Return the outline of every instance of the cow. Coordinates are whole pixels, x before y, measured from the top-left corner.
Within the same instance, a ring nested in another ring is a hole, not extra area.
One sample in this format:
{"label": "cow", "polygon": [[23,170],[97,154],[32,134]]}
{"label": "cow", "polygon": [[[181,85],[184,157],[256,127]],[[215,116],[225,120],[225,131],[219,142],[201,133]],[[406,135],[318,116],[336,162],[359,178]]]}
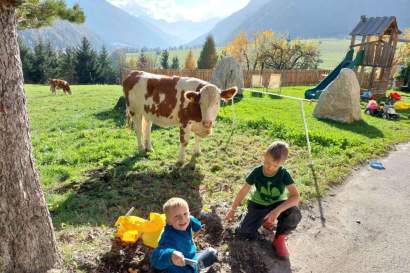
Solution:
{"label": "cow", "polygon": [[137,144],[140,152],[148,152],[152,151],[152,147],[150,136],[152,123],[163,127],[176,126],[180,126],[180,142],[178,162],[182,163],[185,159],[185,149],[188,143],[191,130],[195,135],[194,155],[200,155],[200,139],[212,134],[212,128],[215,122],[220,106],[221,99],[227,101],[233,98],[237,92],[237,87],[232,87],[222,91],[217,87],[210,83],[196,78],[158,75],[140,71],[133,71],[127,76],[123,82],[123,88],[126,104],[126,116],[131,120],[137,135]]}
{"label": "cow", "polygon": [[56,89],[62,89],[65,94],[72,94],[70,88],[70,87],[67,81],[59,79],[48,79],[48,83],[50,86],[51,93],[55,95],[56,93]]}

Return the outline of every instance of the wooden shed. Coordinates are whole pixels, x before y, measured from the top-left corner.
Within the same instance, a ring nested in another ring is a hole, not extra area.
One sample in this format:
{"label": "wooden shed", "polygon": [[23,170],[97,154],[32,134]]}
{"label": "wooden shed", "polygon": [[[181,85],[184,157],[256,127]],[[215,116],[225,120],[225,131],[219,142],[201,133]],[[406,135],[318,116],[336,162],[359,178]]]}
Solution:
{"label": "wooden shed", "polygon": [[[365,53],[364,60],[356,69],[358,73],[358,77],[362,87],[370,89],[372,93],[378,96],[384,96],[385,92],[392,80],[392,66],[399,36],[401,32],[398,28],[396,17],[392,16],[388,17],[367,17],[363,15],[359,22],[350,34],[352,36],[350,48],[356,48],[357,50],[364,49]],[[364,73],[365,71],[369,73],[368,77],[364,77]],[[358,44],[356,41],[360,39],[358,36],[361,36],[361,40]]]}

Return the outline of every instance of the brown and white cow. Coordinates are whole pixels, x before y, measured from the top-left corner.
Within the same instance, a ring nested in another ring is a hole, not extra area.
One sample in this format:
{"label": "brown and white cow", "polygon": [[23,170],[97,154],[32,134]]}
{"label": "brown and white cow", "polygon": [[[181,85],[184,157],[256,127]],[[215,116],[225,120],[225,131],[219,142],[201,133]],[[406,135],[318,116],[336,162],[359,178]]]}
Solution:
{"label": "brown and white cow", "polygon": [[205,137],[211,134],[220,106],[221,99],[226,101],[234,97],[237,92],[237,88],[233,87],[222,91],[214,85],[202,80],[196,78],[158,75],[139,71],[135,71],[130,73],[123,82],[123,89],[126,101],[127,115],[133,122],[137,137],[138,148],[142,152],[147,152],[152,150],[150,136],[152,123],[164,127],[180,125],[180,149],[178,161],[183,162],[185,158],[185,149],[188,143],[191,130],[195,135],[195,141],[194,154],[200,154],[200,148],[199,146],[201,138]]}
{"label": "brown and white cow", "polygon": [[48,79],[48,84],[50,85],[50,89],[52,93],[52,94],[56,94],[56,89],[62,89],[65,94],[72,94],[70,88],[70,87],[67,81],[59,79]]}

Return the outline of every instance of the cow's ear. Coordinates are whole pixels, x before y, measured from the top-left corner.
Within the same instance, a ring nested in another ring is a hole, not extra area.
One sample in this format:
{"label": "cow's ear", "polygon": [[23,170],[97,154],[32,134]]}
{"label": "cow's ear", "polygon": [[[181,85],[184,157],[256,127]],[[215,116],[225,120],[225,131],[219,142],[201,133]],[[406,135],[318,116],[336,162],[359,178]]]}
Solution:
{"label": "cow's ear", "polygon": [[184,94],[184,95],[186,99],[191,101],[192,102],[199,103],[200,97],[200,93],[198,92],[190,91],[186,91]]}
{"label": "cow's ear", "polygon": [[238,88],[236,87],[233,87],[226,89],[222,91],[221,92],[221,98],[226,101],[230,100],[231,99],[235,96],[238,91]]}

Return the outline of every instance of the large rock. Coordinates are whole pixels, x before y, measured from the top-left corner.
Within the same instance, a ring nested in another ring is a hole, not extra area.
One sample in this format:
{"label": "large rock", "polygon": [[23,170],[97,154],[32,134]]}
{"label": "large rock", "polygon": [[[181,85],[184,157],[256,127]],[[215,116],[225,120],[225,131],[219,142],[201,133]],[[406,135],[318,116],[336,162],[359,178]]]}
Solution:
{"label": "large rock", "polygon": [[219,60],[216,66],[211,78],[211,82],[220,88],[225,89],[234,86],[238,86],[238,93],[242,95],[242,90],[244,86],[243,72],[242,68],[238,62],[232,57],[224,57],[223,59]]}
{"label": "large rock", "polygon": [[341,70],[341,71],[337,78],[324,89],[319,98],[313,114],[317,118],[324,118],[346,123],[351,123],[361,119],[360,102],[360,86],[356,76],[353,70],[346,68]]}

